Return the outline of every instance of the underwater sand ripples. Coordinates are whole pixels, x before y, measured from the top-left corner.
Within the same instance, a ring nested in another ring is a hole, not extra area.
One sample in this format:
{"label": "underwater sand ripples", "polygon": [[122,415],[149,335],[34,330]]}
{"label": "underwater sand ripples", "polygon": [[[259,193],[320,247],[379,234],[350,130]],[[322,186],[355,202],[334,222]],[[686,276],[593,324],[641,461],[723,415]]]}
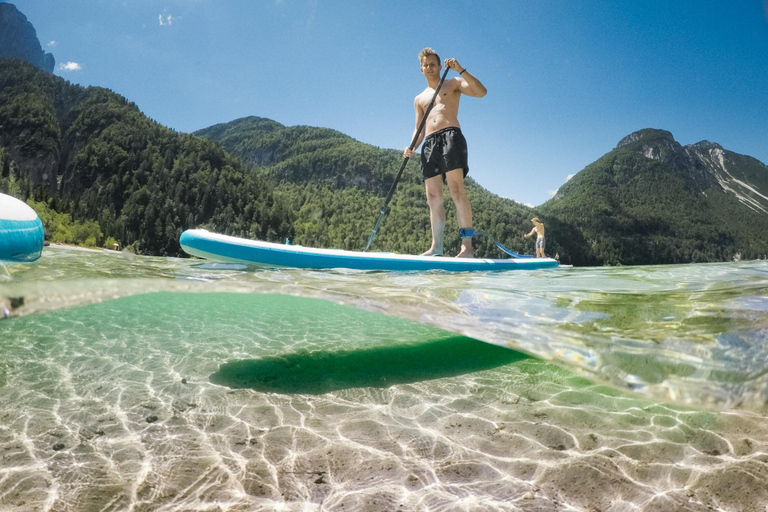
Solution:
{"label": "underwater sand ripples", "polygon": [[[432,511],[499,510],[763,510],[768,502],[768,433],[765,409],[760,407],[765,335],[765,273],[756,264],[695,266],[685,269],[574,269],[555,274],[534,273],[502,279],[479,275],[454,280],[444,274],[415,276],[356,273],[247,272],[230,268],[196,268],[187,261],[135,258],[119,280],[101,266],[99,279],[77,268],[62,282],[61,261],[26,270],[39,275],[3,286],[3,291],[28,298],[17,317],[0,323],[0,510],[31,510],[415,510]],[[617,383],[634,383],[646,398],[592,382],[559,367],[397,317],[440,325],[504,345],[511,344]],[[676,395],[694,403],[713,389],[724,390],[720,405],[744,396],[753,409],[716,411],[657,403],[651,397]],[[324,302],[265,295],[268,291],[323,298],[395,316],[384,317]],[[211,382],[229,363],[241,363],[240,387],[229,373],[222,382]]]}

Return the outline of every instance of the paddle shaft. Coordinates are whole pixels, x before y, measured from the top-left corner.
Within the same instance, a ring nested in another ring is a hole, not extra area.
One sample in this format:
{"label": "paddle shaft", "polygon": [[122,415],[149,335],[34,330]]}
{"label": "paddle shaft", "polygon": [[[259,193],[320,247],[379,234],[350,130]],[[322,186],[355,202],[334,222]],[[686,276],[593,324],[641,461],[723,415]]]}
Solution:
{"label": "paddle shaft", "polygon": [[[398,182],[402,175],[410,157],[404,157],[403,161],[394,181],[391,186],[373,229],[367,242],[364,252],[368,251],[379,228],[384,219],[389,212],[388,204],[392,198]],[[439,92],[450,69],[446,67],[445,71],[439,83],[423,117],[422,118],[418,129],[415,133],[409,149],[413,150],[426,123],[427,118],[434,105],[435,100]]]}

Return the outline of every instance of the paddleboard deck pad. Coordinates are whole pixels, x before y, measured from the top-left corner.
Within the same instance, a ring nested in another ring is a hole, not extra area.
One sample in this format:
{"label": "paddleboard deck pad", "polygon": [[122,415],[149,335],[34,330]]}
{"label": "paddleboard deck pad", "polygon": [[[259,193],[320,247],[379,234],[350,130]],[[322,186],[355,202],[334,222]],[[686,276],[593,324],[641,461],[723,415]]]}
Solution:
{"label": "paddleboard deck pad", "polygon": [[338,268],[364,270],[395,271],[422,271],[431,270],[454,271],[492,271],[537,269],[558,267],[557,261],[550,258],[467,259],[463,258],[405,255],[390,253],[345,251],[347,250],[310,248],[297,245],[280,244],[239,238],[198,229],[183,231],[180,240],[180,245],[187,254],[216,261],[310,269],[329,269]]}

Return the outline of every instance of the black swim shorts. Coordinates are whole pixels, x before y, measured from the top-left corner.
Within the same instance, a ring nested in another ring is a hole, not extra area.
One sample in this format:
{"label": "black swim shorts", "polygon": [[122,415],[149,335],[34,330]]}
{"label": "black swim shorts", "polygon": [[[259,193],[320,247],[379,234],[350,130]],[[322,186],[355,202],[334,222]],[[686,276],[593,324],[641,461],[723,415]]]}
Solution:
{"label": "black swim shorts", "polygon": [[465,177],[469,172],[468,163],[468,154],[466,141],[459,127],[448,127],[427,135],[424,140],[421,155],[421,166],[424,180],[441,175],[445,178],[445,173],[452,170],[462,168]]}

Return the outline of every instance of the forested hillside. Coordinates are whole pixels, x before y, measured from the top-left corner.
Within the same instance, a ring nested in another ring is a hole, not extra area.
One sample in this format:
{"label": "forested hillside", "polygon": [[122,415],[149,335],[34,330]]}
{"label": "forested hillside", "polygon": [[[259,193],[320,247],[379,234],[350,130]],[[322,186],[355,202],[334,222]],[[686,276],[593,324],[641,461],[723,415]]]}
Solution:
{"label": "forested hillside", "polygon": [[668,131],[648,129],[633,133],[621,141],[615,149],[584,169],[559,189],[555,198],[542,205],[539,210],[564,248],[563,256],[580,265],[674,263],[725,261],[740,257],[746,259],[765,258],[768,253],[768,167],[753,158],[727,151],[718,145],[704,141],[695,145],[681,146]]}
{"label": "forested hillside", "polygon": [[[257,117],[249,117],[199,130],[195,134],[217,141],[225,150],[250,162],[265,166],[263,171],[275,185],[278,192],[297,213],[294,229],[296,242],[306,245],[360,250],[364,247],[386,195],[402,162],[402,151],[383,149],[359,142],[334,130],[303,126],[286,127],[274,121]],[[372,249],[417,254],[427,249],[430,241],[429,214],[417,159],[412,158],[391,202],[391,212],[374,240]],[[530,218],[533,214],[530,208],[493,194],[476,184],[470,177],[466,183],[472,204],[475,228],[492,233],[506,245],[519,252],[532,253],[532,241],[521,236],[531,228]],[[450,254],[458,252],[459,239],[453,204],[446,187],[445,200],[448,217],[446,229],[446,251]],[[489,240],[478,237],[476,254],[497,257],[504,256]]]}
{"label": "forested hillside", "polygon": [[[231,156],[207,138],[173,132],[143,115],[135,104],[108,90],[94,87],[84,88],[39,71],[18,59],[1,59],[0,64],[0,191],[46,203],[52,210],[70,215],[76,222],[97,221],[105,240],[109,236],[143,254],[180,255],[178,237],[185,228],[201,227],[238,236],[268,240],[291,239],[294,244],[362,250],[401,159],[400,151],[384,150],[363,144],[332,130],[307,127],[285,127],[273,121],[251,118],[237,127],[256,125],[259,129],[234,136],[221,144],[250,162]],[[416,163],[411,165],[392,202],[392,212],[375,241],[373,249],[418,254],[429,246],[429,217]],[[530,252],[530,241],[520,237],[529,224],[530,209],[493,195],[470,181],[469,186],[476,208],[476,225],[495,233],[516,250]],[[448,198],[449,224],[446,250],[457,250],[459,240],[451,203]],[[500,252],[487,241],[479,240],[477,254],[499,256]],[[222,125],[201,132],[206,135],[226,131]]]}
{"label": "forested hillside", "polygon": [[24,62],[13,59],[0,59],[0,190],[44,202],[58,212],[70,214],[77,221],[98,221],[104,237],[111,237],[141,253],[160,255],[179,255],[178,237],[185,228],[207,226],[214,230],[255,238],[277,240],[292,236],[293,213],[286,203],[278,199],[268,181],[251,166],[225,153],[218,145],[199,137],[174,132],[147,118],[133,103],[106,89],[94,87],[84,88],[43,72]]}
{"label": "forested hillside", "polygon": [[[401,151],[366,145],[334,130],[303,126],[287,127],[268,119],[249,117],[207,128],[191,135],[174,132],[145,117],[136,105],[107,89],[77,86],[16,59],[0,59],[0,190],[47,205],[52,220],[62,213],[89,227],[89,236],[108,237],[143,254],[180,255],[178,237],[184,229],[200,227],[238,236],[321,247],[362,250],[402,159]],[[483,189],[470,177],[467,182],[476,229],[489,232],[514,251],[532,254],[534,241],[521,237],[531,229],[530,218],[537,214],[547,226],[547,254],[559,254],[562,262],[581,265],[675,263],[732,260],[768,256],[768,167],[755,159],[726,150],[709,141],[681,147],[668,131],[643,129],[624,138],[616,148],[574,176],[549,202],[533,210]],[[391,204],[391,212],[376,238],[372,249],[415,254],[429,247],[429,215],[417,161],[410,162]],[[454,209],[446,188],[446,252],[456,253],[459,241]],[[502,256],[489,240],[476,239],[477,256]]]}

